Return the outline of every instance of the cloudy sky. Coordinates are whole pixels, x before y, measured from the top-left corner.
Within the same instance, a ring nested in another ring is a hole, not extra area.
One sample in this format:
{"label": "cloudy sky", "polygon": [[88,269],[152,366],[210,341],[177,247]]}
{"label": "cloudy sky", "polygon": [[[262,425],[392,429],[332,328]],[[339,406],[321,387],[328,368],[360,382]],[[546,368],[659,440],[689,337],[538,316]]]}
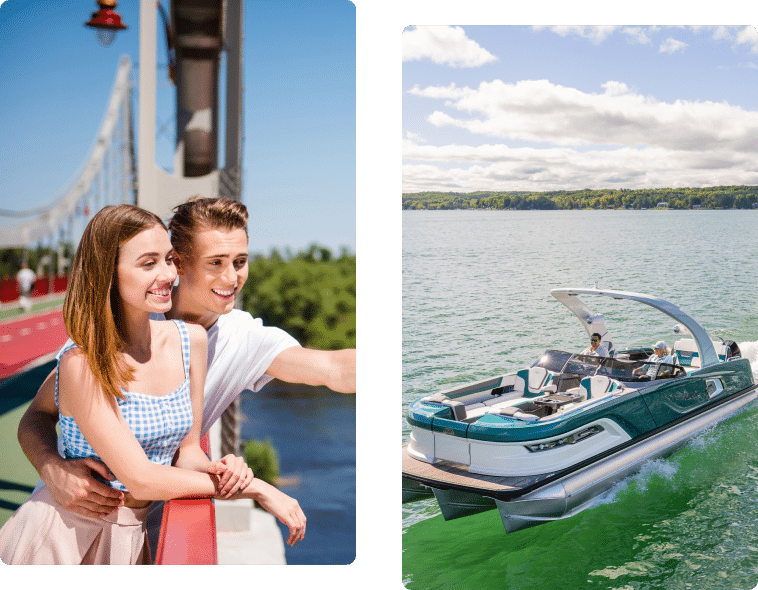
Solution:
{"label": "cloudy sky", "polygon": [[403,33],[403,191],[546,190],[596,188],[639,188],[758,184],[758,32],[754,26],[715,27],[436,26],[406,28]]}

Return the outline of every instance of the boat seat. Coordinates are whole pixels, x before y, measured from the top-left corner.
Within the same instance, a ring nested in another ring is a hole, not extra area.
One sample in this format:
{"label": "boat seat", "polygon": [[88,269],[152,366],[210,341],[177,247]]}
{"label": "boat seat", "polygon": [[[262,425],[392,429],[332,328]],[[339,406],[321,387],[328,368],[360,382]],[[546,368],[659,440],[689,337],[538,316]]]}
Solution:
{"label": "boat seat", "polygon": [[604,396],[610,393],[617,388],[617,384],[606,376],[596,375],[597,376],[587,377],[581,380],[580,387],[580,391],[585,399],[596,399]]}
{"label": "boat seat", "polygon": [[440,404],[451,408],[454,420],[459,421],[466,419],[466,407],[462,402],[450,399],[443,393],[437,393],[426,397],[421,400]]}
{"label": "boat seat", "polygon": [[699,353],[696,345],[694,339],[682,339],[677,341],[676,341],[673,347],[672,354],[680,365],[686,367],[700,367],[700,362]]}
{"label": "boat seat", "polygon": [[516,389],[523,390],[523,397],[534,397],[541,394],[541,389],[548,385],[553,375],[543,367],[531,367],[527,369],[523,369],[517,372]]}
{"label": "boat seat", "polygon": [[497,412],[489,412],[498,415],[500,415],[520,420],[526,422],[533,422],[538,420],[540,416],[530,413],[525,412],[522,407],[508,406],[498,410]]}
{"label": "boat seat", "polygon": [[[694,339],[682,339],[675,342],[672,351],[672,355],[681,366],[697,368],[701,367],[701,359],[696,345]],[[728,347],[724,342],[718,341],[712,341],[716,353],[720,361],[724,361],[727,357]]]}

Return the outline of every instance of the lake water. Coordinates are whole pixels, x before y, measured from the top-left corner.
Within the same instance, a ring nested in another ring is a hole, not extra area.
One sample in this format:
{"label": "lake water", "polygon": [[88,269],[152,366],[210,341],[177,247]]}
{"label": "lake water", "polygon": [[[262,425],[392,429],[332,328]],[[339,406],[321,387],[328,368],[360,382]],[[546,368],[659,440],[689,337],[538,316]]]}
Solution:
{"label": "lake water", "polygon": [[[459,384],[512,371],[531,364],[546,348],[579,351],[589,344],[586,333],[574,316],[548,293],[555,287],[597,287],[646,293],[671,301],[698,320],[712,336],[738,341],[758,377],[758,212],[754,211],[403,211],[403,364],[402,443],[406,445],[410,430],[405,420],[409,404],[427,394]],[[758,583],[758,405],[754,405],[702,433],[670,457],[651,462],[577,516],[505,535],[497,510],[445,523],[434,500],[403,505],[403,582],[410,589],[644,589],[753,589]],[[650,346],[660,338],[673,345],[673,320],[644,305],[588,297],[604,313],[616,347]]]}

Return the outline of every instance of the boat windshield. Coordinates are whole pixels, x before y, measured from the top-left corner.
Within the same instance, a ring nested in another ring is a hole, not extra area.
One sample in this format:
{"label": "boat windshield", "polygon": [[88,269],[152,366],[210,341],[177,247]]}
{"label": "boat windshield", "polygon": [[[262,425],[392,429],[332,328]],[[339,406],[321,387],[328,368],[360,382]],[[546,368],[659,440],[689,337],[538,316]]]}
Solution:
{"label": "boat windshield", "polygon": [[605,359],[604,357],[580,355],[574,355],[567,363],[564,370],[570,373],[585,375],[595,375],[598,369]]}
{"label": "boat windshield", "polygon": [[542,367],[555,374],[569,374],[577,376],[584,376],[603,375],[618,381],[644,381],[655,379],[684,376],[686,372],[681,366],[658,363],[648,363],[644,361],[580,355],[556,350],[547,350],[532,366]]}
{"label": "boat windshield", "polygon": [[572,353],[555,350],[548,350],[531,366],[542,367],[554,373],[561,373],[566,363],[573,355]]}

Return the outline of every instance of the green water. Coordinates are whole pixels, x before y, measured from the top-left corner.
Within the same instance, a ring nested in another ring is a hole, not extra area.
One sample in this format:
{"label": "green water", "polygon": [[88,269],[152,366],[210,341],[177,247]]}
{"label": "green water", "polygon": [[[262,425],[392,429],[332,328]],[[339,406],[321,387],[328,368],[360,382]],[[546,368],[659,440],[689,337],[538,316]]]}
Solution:
{"label": "green water", "polygon": [[[403,212],[403,445],[410,431],[404,420],[408,405],[421,396],[451,385],[500,374],[530,364],[545,348],[583,349],[587,335],[573,316],[548,294],[551,288],[594,286],[644,292],[670,300],[695,317],[714,336],[737,340],[758,374],[758,251],[758,213],[725,211],[679,212],[670,211],[502,212],[451,211],[447,212]],[[497,510],[445,523],[433,500],[403,505],[403,583],[411,589],[558,589],[589,588],[754,589],[758,581],[758,407],[752,406],[699,434],[669,458],[651,462],[596,501],[594,506],[571,518],[505,535]],[[649,308],[601,300],[616,347],[647,346],[661,338],[673,345],[672,321]]]}

